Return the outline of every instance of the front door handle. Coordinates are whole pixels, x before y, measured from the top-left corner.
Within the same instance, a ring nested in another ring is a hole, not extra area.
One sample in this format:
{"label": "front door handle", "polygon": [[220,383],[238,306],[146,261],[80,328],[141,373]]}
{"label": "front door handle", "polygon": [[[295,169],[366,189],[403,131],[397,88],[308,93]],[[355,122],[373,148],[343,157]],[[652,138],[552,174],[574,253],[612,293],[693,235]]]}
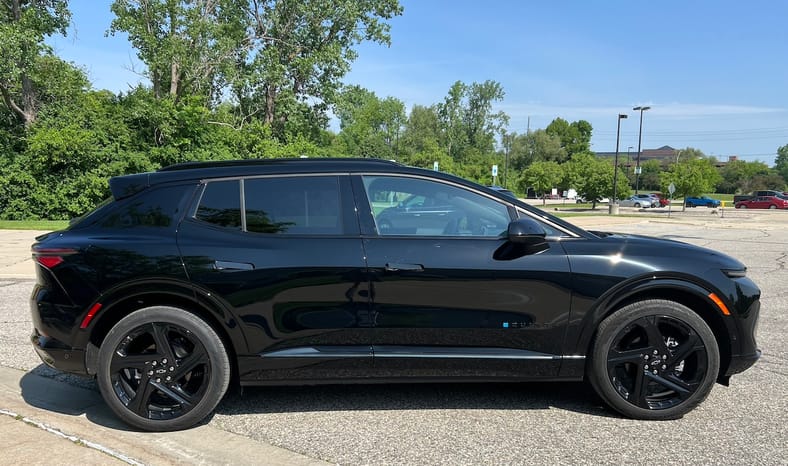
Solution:
{"label": "front door handle", "polygon": [[254,270],[254,265],[250,263],[216,260],[214,263],[214,269],[221,271],[223,270],[232,271]]}
{"label": "front door handle", "polygon": [[387,263],[385,266],[385,270],[388,272],[409,271],[416,272],[420,272],[424,271],[424,267],[420,264],[398,263]]}

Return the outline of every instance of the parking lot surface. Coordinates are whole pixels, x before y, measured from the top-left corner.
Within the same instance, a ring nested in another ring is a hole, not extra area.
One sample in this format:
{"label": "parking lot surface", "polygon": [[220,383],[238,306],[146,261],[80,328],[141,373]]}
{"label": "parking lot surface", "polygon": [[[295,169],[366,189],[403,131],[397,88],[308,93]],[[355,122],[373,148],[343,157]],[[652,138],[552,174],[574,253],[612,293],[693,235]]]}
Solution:
{"label": "parking lot surface", "polygon": [[[661,422],[636,421],[622,418],[605,407],[584,383],[405,385],[379,385],[255,388],[229,393],[208,426],[246,437],[263,445],[271,444],[315,459],[344,464],[524,464],[788,464],[788,344],[785,337],[788,327],[788,273],[785,268],[788,257],[788,212],[749,213],[724,217],[706,210],[672,218],[593,217],[576,220],[590,229],[650,235],[692,243],[725,252],[743,261],[763,293],[758,341],[764,355],[754,368],[732,378],[730,387],[716,386],[704,404],[681,420]],[[94,391],[93,381],[58,375],[41,367],[27,340],[31,327],[27,301],[33,282],[28,278],[0,278],[0,365],[30,371]],[[266,463],[266,457],[251,457],[249,463]],[[137,434],[139,438],[154,434]]]}

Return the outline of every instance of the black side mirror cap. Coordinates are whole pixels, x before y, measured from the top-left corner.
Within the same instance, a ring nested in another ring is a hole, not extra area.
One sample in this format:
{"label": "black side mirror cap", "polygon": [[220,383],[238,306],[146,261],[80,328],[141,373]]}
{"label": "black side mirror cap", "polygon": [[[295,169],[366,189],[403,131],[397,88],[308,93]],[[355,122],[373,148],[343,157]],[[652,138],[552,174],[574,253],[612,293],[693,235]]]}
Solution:
{"label": "black side mirror cap", "polygon": [[512,221],[508,226],[508,238],[510,242],[514,243],[530,245],[538,245],[546,242],[546,232],[542,226],[536,221],[529,218],[525,217]]}

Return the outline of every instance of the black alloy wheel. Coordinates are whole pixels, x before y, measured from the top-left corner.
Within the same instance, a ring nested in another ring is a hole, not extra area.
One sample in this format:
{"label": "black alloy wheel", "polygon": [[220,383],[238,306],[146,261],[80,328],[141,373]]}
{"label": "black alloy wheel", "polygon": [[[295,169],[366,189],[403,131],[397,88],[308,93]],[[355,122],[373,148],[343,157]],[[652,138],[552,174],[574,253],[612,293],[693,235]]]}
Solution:
{"label": "black alloy wheel", "polygon": [[117,415],[128,424],[145,430],[166,431],[186,428],[200,421],[214,409],[226,391],[229,383],[230,371],[228,357],[220,338],[209,325],[195,315],[181,309],[166,307],[151,307],[134,312],[120,321],[108,334],[100,348],[98,382],[104,399]]}
{"label": "black alloy wheel", "polygon": [[720,362],[718,346],[715,337],[705,321],[690,309],[676,302],[661,300],[647,300],[628,305],[611,315],[601,323],[593,351],[589,377],[598,394],[614,409],[627,416],[640,419],[662,420],[679,418],[691,410],[706,398],[717,378]]}

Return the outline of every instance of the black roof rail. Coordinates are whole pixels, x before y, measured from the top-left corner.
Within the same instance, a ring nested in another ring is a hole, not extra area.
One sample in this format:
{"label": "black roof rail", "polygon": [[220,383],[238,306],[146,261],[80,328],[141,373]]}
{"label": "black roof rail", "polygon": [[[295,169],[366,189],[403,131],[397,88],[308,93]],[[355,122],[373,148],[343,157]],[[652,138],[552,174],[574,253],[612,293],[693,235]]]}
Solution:
{"label": "black roof rail", "polygon": [[185,162],[160,168],[157,172],[167,172],[180,170],[210,168],[229,167],[257,166],[262,165],[271,165],[315,162],[319,163],[344,162],[378,164],[395,165],[400,166],[401,164],[395,161],[383,159],[371,158],[355,158],[351,157],[333,158],[321,158],[289,158],[267,159],[254,159],[211,161]]}

